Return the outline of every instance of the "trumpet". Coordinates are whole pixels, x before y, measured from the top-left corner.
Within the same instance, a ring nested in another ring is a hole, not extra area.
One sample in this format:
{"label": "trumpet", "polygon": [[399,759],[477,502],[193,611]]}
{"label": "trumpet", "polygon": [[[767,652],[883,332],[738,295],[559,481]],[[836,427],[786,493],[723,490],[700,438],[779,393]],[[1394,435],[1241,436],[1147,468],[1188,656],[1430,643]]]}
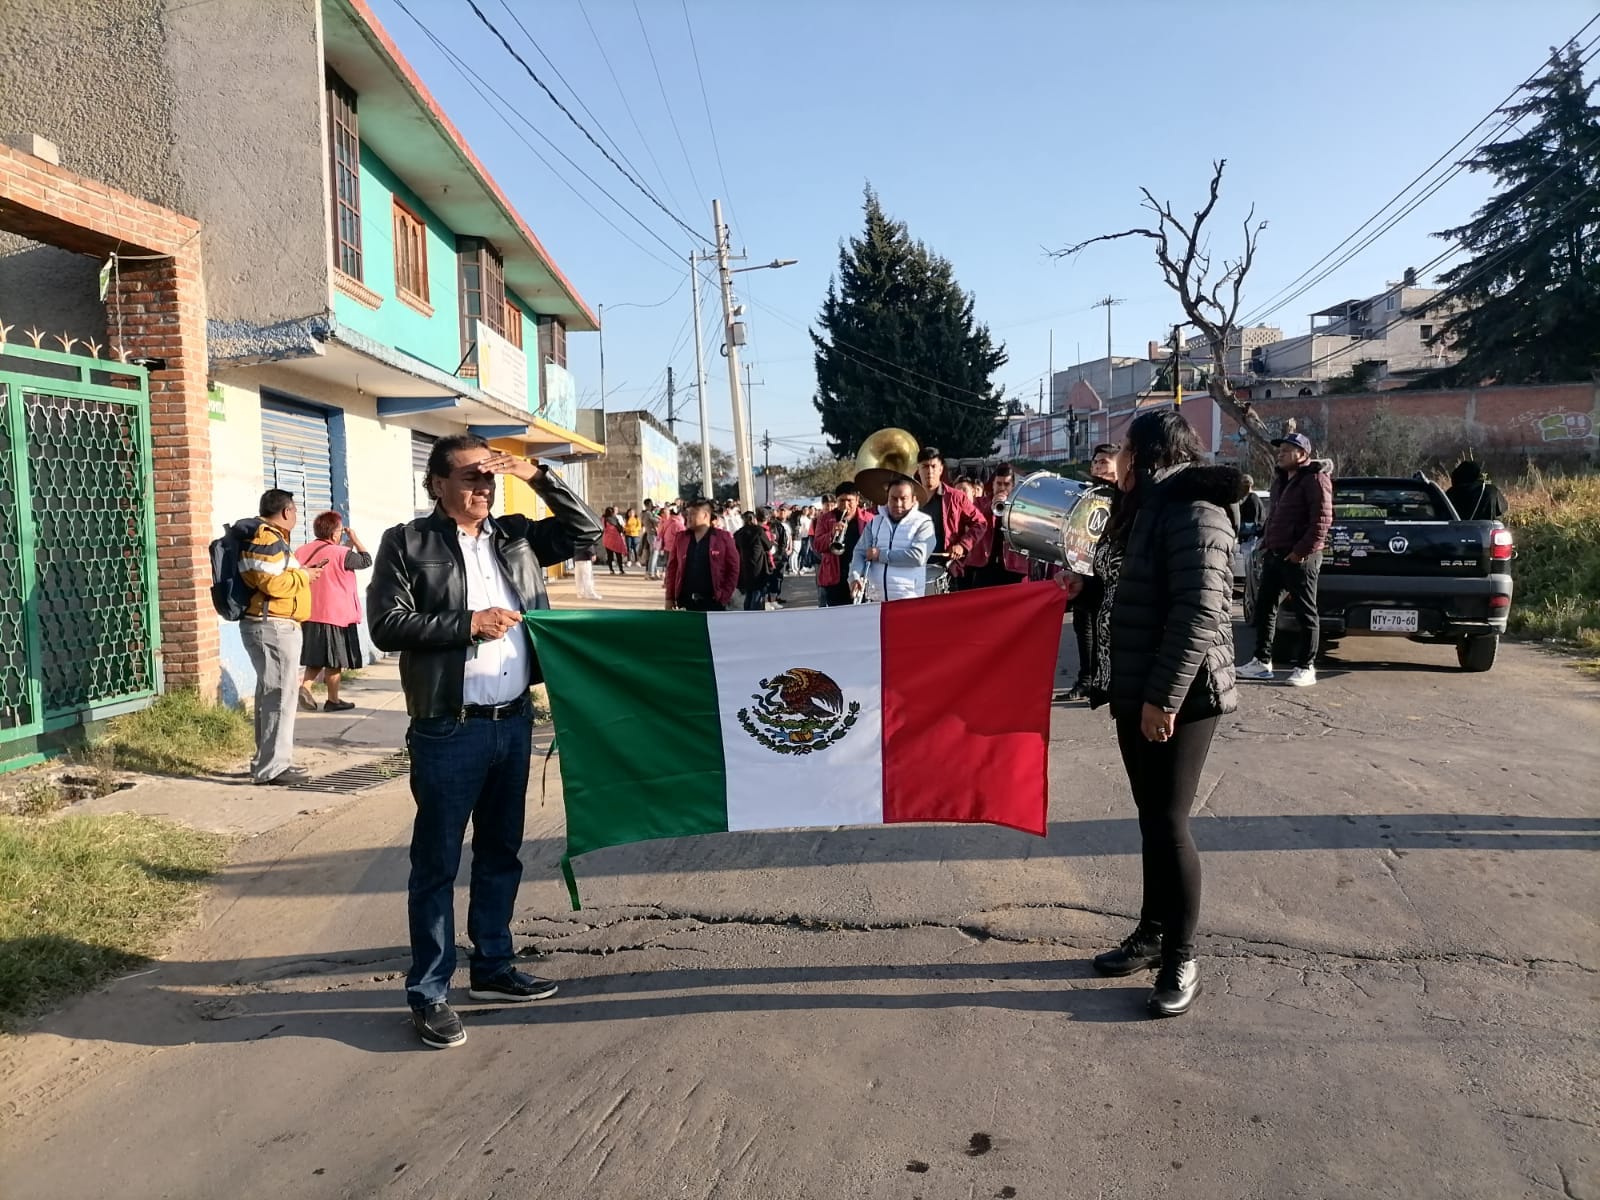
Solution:
{"label": "trumpet", "polygon": [[844,555],[850,525],[849,522],[839,521],[833,530],[829,547],[829,553],[836,555]]}

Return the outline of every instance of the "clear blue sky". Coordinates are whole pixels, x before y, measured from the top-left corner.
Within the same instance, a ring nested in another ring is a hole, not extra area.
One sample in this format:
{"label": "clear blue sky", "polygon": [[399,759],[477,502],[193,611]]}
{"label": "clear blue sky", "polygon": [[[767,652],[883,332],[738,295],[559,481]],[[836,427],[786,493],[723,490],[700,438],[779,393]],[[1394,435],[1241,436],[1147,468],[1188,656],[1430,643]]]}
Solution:
{"label": "clear blue sky", "polygon": [[[782,438],[772,461],[792,461],[819,442],[807,325],[815,318],[843,238],[860,229],[862,188],[869,179],[889,212],[951,263],[1011,360],[998,376],[1012,396],[1036,399],[1053,329],[1056,368],[1105,353],[1105,312],[1089,306],[1107,294],[1126,300],[1112,314],[1115,353],[1139,354],[1178,314],[1142,240],[1093,247],[1074,261],[1050,261],[1044,249],[1140,223],[1139,185],[1189,211],[1201,201],[1213,157],[1229,159],[1216,250],[1230,253],[1249,203],[1268,221],[1246,300],[1264,301],[1333,247],[1475,123],[1596,12],[1592,0],[1348,0],[1339,4],[1230,0],[1201,5],[1132,0],[687,0],[714,124],[714,145],[681,0],[477,0],[481,8],[603,143],[608,134],[666,205],[709,238],[711,197],[720,196],[750,262],[796,257],[798,266],[737,277],[748,311],[756,429]],[[517,127],[556,168],[541,164],[394,0],[373,0],[380,18],[588,303],[606,305],[606,406],[662,410],[665,365],[676,365],[683,439],[696,438],[686,256],[692,240],[603,159],[481,25],[463,0],[404,0],[430,31],[657,235],[651,236],[524,126]],[[1270,320],[1296,333],[1318,307],[1375,291],[1444,249],[1430,232],[1462,222],[1487,193],[1484,179],[1465,172],[1353,261]],[[728,394],[715,291],[705,293],[712,441],[731,447]],[[582,334],[568,343],[584,404],[599,400],[598,337]],[[592,121],[506,13],[508,3],[594,116]],[[649,250],[629,244],[601,213]]]}

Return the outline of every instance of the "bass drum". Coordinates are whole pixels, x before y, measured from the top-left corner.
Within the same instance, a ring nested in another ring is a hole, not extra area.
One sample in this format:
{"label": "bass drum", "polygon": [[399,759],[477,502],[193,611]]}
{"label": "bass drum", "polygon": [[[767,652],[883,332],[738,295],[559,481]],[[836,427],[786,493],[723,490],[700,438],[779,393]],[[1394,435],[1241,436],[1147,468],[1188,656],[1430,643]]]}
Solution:
{"label": "bass drum", "polygon": [[1016,554],[1050,565],[1065,566],[1079,573],[1092,573],[1092,552],[1109,516],[1109,498],[1103,488],[1064,478],[1044,470],[1025,477],[1015,488],[1000,517],[1000,531],[1007,546]]}

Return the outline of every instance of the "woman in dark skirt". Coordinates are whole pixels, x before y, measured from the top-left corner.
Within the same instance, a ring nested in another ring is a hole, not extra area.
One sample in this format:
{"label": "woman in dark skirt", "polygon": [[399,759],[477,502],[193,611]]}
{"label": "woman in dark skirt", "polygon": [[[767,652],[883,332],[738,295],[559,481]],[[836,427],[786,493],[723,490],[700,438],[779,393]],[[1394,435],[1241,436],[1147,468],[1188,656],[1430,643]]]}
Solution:
{"label": "woman in dark skirt", "polygon": [[354,572],[372,566],[371,554],[338,513],[330,511],[317,516],[312,524],[316,539],[296,550],[296,559],[304,566],[323,566],[323,572],[311,583],[311,618],[303,624],[302,666],[306,669],[298,695],[301,709],[314,712],[317,707],[310,685],[321,675],[326,685],[328,697],[323,710],[330,712],[353,710],[355,704],[340,699],[339,690],[343,670],[359,668],[364,661],[359,635],[361,612]]}
{"label": "woman in dark skirt", "polygon": [[1203,447],[1193,430],[1178,412],[1167,410],[1135,418],[1117,457],[1117,491],[1107,529],[1096,549],[1093,567],[1104,594],[1089,636],[1088,691],[1092,707],[1109,704],[1139,821],[1142,842],[1143,894],[1139,924],[1118,947],[1094,957],[1095,968],[1104,975],[1121,976],[1158,968],[1148,1008],[1153,1016],[1180,1016],[1202,990],[1193,948],[1201,893],[1201,863],[1189,830],[1190,813],[1219,718],[1237,709],[1231,616],[1232,560],[1237,530],[1237,506],[1247,489],[1238,469],[1202,463]]}

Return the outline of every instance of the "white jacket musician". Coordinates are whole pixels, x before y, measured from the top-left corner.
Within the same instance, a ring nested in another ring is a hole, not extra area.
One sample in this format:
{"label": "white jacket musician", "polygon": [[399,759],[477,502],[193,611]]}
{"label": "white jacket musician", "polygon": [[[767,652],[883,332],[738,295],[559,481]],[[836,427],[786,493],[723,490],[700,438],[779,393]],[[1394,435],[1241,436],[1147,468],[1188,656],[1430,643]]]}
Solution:
{"label": "white jacket musician", "polygon": [[917,506],[911,483],[897,483],[891,488],[887,502],[862,533],[852,557],[850,576],[852,590],[859,594],[864,590],[866,599],[887,601],[924,596],[926,589],[926,566],[937,540],[932,519]]}

